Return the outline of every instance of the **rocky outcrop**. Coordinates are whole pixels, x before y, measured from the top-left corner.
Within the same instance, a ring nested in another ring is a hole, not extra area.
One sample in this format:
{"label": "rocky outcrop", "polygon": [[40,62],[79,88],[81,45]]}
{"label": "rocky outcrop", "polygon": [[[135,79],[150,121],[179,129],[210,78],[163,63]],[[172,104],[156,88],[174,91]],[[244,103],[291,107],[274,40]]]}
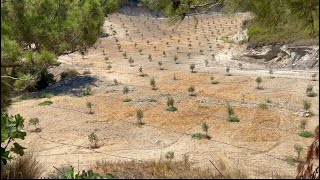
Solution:
{"label": "rocky outcrop", "polygon": [[273,68],[279,68],[302,69],[319,69],[319,46],[299,46],[277,45],[267,45],[269,46],[255,47],[248,47],[245,51],[239,58],[241,60],[254,63],[264,64],[268,67]]}

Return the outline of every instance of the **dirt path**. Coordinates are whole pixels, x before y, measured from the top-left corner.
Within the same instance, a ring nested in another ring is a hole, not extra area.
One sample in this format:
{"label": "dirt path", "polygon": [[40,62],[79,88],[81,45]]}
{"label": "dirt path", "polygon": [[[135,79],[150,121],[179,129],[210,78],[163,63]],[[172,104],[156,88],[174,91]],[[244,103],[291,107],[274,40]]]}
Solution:
{"label": "dirt path", "polygon": [[[54,71],[58,74],[63,69],[70,68],[75,69],[81,73],[88,69],[92,73],[67,81],[64,85],[52,87],[51,91],[58,94],[50,100],[54,103],[49,106],[38,106],[45,99],[34,99],[17,102],[10,108],[10,114],[20,113],[27,120],[32,117],[39,117],[42,131],[38,133],[31,132],[32,126],[26,125],[28,136],[23,143],[30,149],[35,150],[47,169],[47,173],[52,172],[53,168],[70,164],[84,170],[99,160],[139,160],[158,159],[169,151],[175,151],[175,159],[180,159],[185,154],[189,155],[191,160],[195,165],[211,167],[208,160],[223,158],[231,165],[239,167],[251,177],[260,178],[270,178],[272,173],[278,173],[283,176],[295,177],[295,167],[288,164],[284,159],[288,156],[296,157],[293,147],[296,143],[304,144],[305,149],[313,140],[299,137],[299,122],[302,118],[293,114],[303,107],[301,102],[305,99],[312,103],[312,111],[316,114],[308,119],[307,130],[313,130],[318,124],[318,98],[307,97],[304,89],[311,83],[318,94],[319,81],[311,81],[311,71],[274,70],[273,78],[269,78],[269,70],[264,66],[242,62],[243,70],[238,67],[239,61],[231,60],[232,53],[240,53],[242,48],[223,42],[222,37],[240,31],[240,22],[248,16],[244,14],[233,17],[222,16],[217,14],[201,16],[198,27],[194,29],[192,19],[187,19],[174,29],[167,27],[164,19],[156,19],[144,17],[119,15],[113,14],[106,21],[103,29],[107,32],[117,31],[115,36],[100,39],[101,43],[97,42],[97,48],[91,48],[83,60],[79,52],[59,57],[62,65]],[[201,125],[205,121],[210,125],[209,132],[213,140],[197,140],[190,138],[193,133],[202,132]],[[232,105],[240,121],[239,123],[231,123],[227,121],[226,105],[227,101]],[[94,131],[99,139],[100,149],[89,149],[88,135]],[[167,95],[174,97],[178,111],[174,112],[165,111]],[[82,92],[86,84],[91,84],[93,96],[75,97],[71,92]],[[145,126],[138,127],[135,123],[136,109],[143,109]],[[256,89],[255,77],[262,76],[264,90]],[[197,97],[188,96],[187,87],[195,85]],[[134,59],[133,68],[123,56],[124,51]],[[93,103],[94,114],[89,114],[85,104],[89,101]],[[268,99],[271,101],[265,111],[257,106]],[[152,90],[149,82],[153,76],[159,90]],[[122,95],[122,89],[125,84],[131,89],[128,95]],[[196,73],[190,73],[189,65],[194,63]],[[140,65],[147,76],[141,77],[138,70]],[[215,85],[211,84],[210,76],[221,83]],[[226,76],[226,66],[230,66],[231,76]],[[133,101],[126,103],[121,101],[129,96]],[[122,52],[118,52],[116,37],[121,46]],[[163,70],[159,70],[158,61],[162,61]],[[120,85],[114,85],[113,79],[119,80]],[[174,54],[178,56],[177,65],[174,61]],[[148,54],[152,54],[152,62],[148,58]],[[112,66],[111,70],[107,70],[108,64]],[[205,64],[206,58],[209,63],[206,68]],[[214,61],[211,54],[217,55]],[[150,98],[157,101],[151,103]],[[178,80],[173,80],[174,74]],[[138,49],[142,49],[142,56]],[[191,59],[187,57],[191,52]],[[133,47],[136,41],[137,47]],[[166,56],[162,55],[166,50]]]}

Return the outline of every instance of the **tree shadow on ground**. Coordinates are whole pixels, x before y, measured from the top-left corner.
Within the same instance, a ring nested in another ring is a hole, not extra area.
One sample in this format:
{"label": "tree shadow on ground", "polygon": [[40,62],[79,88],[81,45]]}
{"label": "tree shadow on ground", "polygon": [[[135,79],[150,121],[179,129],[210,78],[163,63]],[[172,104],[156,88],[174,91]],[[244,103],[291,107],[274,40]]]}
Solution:
{"label": "tree shadow on ground", "polygon": [[89,85],[97,86],[95,83],[98,79],[94,77],[88,76],[77,76],[70,78],[66,78],[48,87],[40,92],[41,93],[50,93],[56,95],[66,95],[83,96],[83,93],[86,86]]}

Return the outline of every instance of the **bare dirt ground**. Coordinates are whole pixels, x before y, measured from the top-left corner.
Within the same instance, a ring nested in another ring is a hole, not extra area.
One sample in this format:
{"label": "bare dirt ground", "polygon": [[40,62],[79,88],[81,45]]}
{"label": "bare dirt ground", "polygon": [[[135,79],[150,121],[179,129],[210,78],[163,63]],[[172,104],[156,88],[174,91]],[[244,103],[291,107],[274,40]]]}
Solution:
{"label": "bare dirt ground", "polygon": [[[62,64],[56,72],[62,69],[73,68],[81,73],[88,69],[92,73],[72,79],[60,86],[56,85],[48,89],[58,95],[51,98],[53,104],[48,106],[38,106],[46,99],[31,99],[14,103],[9,110],[11,114],[19,113],[28,120],[33,117],[39,117],[42,131],[38,133],[32,132],[33,127],[25,123],[28,134],[23,143],[29,151],[34,150],[49,173],[53,171],[53,166],[58,167],[70,164],[81,169],[87,169],[99,160],[143,160],[158,159],[169,151],[175,151],[175,159],[181,159],[185,153],[195,165],[212,167],[208,160],[224,159],[230,164],[244,171],[252,178],[269,178],[276,174],[288,177],[295,177],[295,166],[291,166],[284,160],[286,156],[297,157],[293,147],[297,143],[303,145],[305,152],[312,139],[302,138],[296,134],[301,131],[298,123],[304,118],[293,114],[303,108],[303,99],[311,102],[314,116],[306,118],[308,122],[306,129],[313,131],[319,122],[318,97],[307,97],[305,91],[308,84],[313,85],[315,92],[319,92],[319,81],[311,81],[312,71],[274,70],[273,78],[269,78],[268,69],[261,65],[243,63],[243,70],[238,67],[239,61],[231,59],[232,53],[239,53],[243,47],[222,41],[224,36],[235,34],[239,30],[242,20],[247,18],[246,13],[231,17],[217,14],[200,16],[197,28],[195,28],[193,18],[187,19],[177,26],[168,28],[164,19],[156,19],[143,16],[129,16],[113,14],[106,19],[104,30],[112,33],[111,27],[116,31],[116,35],[100,39],[95,48],[90,48],[83,60],[79,52],[59,57]],[[206,122],[210,126],[208,134],[212,136],[212,140],[198,140],[190,138],[193,133],[202,132],[201,127],[202,122]],[[233,123],[227,121],[227,101],[234,107],[235,113],[241,122]],[[99,139],[100,149],[89,149],[88,135],[94,131]],[[178,111],[174,112],[166,111],[166,100],[169,95],[174,97]],[[72,93],[82,91],[86,83],[91,85],[93,95],[78,97]],[[145,126],[136,126],[136,109],[143,109]],[[262,77],[263,90],[257,90],[255,80],[258,75]],[[134,59],[133,68],[122,55],[124,51]],[[187,87],[195,85],[196,96],[188,96]],[[266,102],[267,98],[271,100],[266,110],[259,108],[258,103]],[[149,83],[154,76],[158,89],[153,91]],[[94,114],[88,114],[87,101],[92,102]],[[126,95],[122,95],[122,89],[126,84],[131,91]],[[138,70],[141,65],[148,76],[141,77]],[[191,73],[189,67],[194,62],[196,73]],[[219,84],[211,84],[210,76],[215,77]],[[118,52],[116,37],[119,41],[123,52]],[[230,66],[231,76],[226,76],[226,66]],[[162,61],[164,70],[159,70],[158,61]],[[112,79],[117,79],[120,84],[115,86]],[[132,98],[131,102],[122,102],[127,97]],[[177,65],[174,61],[174,55],[178,56]],[[152,54],[152,61],[148,60],[148,54]],[[207,58],[209,63],[207,68],[204,62]],[[149,102],[152,97],[157,102]],[[211,54],[215,54],[215,60],[212,59]],[[137,50],[142,49],[142,56]],[[191,59],[186,55],[191,52]],[[166,58],[162,55],[166,50]],[[109,64],[113,67],[107,70]],[[178,80],[173,80],[174,74]],[[136,41],[137,48],[133,47]],[[180,47],[178,53],[176,47]],[[199,52],[203,49],[203,55]],[[110,58],[106,62],[105,57]]]}

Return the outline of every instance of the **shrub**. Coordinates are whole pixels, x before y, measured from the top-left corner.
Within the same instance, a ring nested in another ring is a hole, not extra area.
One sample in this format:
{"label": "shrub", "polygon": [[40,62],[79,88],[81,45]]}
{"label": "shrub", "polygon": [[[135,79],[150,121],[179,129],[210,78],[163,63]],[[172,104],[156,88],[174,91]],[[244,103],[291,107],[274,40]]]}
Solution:
{"label": "shrub", "polygon": [[37,159],[35,155],[31,152],[31,153],[25,155],[18,158],[11,162],[6,165],[1,165],[1,179],[40,179],[44,171],[44,167],[43,166]]}
{"label": "shrub", "polygon": [[173,159],[174,159],[174,152],[172,151],[170,151],[165,154],[165,158],[170,161]]}
{"label": "shrub", "polygon": [[93,132],[88,136],[88,138],[91,144],[90,147],[93,148],[98,148],[97,142],[98,144],[98,139],[97,135]]}
{"label": "shrub", "polygon": [[78,76],[80,73],[77,71],[73,69],[68,69],[64,71],[60,74],[61,79],[70,78]]}
{"label": "shrub", "polygon": [[196,64],[191,64],[190,67],[191,73],[194,73],[195,65]]}
{"label": "shrub", "polygon": [[156,90],[157,89],[156,86],[156,82],[154,78],[153,77],[150,81],[150,85],[152,86],[152,90]]}
{"label": "shrub", "polygon": [[145,123],[142,122],[143,116],[144,118],[143,111],[139,109],[136,111],[136,116],[138,125],[142,125]]}
{"label": "shrub", "polygon": [[236,117],[229,117],[228,120],[230,122],[239,122],[240,120]]}
{"label": "shrub", "polygon": [[234,115],[234,111],[232,107],[232,105],[231,107],[228,103],[227,106],[227,112],[229,116],[229,117],[233,115]]}
{"label": "shrub", "polygon": [[294,148],[297,154],[297,160],[301,159],[300,158],[301,153],[303,149],[303,147],[299,144],[294,144]]}
{"label": "shrub", "polygon": [[133,100],[129,98],[127,98],[122,101],[124,102],[131,102]]}
{"label": "shrub", "polygon": [[316,97],[318,94],[314,92],[311,92],[306,95],[309,97]]}
{"label": "shrub", "polygon": [[268,109],[268,105],[264,103],[260,103],[258,106],[259,108],[264,109]]}
{"label": "shrub", "polygon": [[257,82],[258,87],[256,88],[260,89],[260,86],[259,86],[262,81],[262,79],[259,75],[259,77],[257,77],[255,81]]}
{"label": "shrub", "polygon": [[194,91],[195,91],[195,87],[194,86],[190,86],[187,90],[190,94],[190,96],[195,96]]}
{"label": "shrub", "polygon": [[313,132],[309,131],[302,131],[298,133],[299,136],[307,138],[313,138],[314,136]]}
{"label": "shrub", "polygon": [[83,92],[84,96],[91,95],[92,94],[91,89],[92,88],[88,85],[85,86],[84,94]]}
{"label": "shrub", "polygon": [[43,93],[41,96],[41,98],[46,98],[51,99],[54,95],[55,94],[49,93]]}
{"label": "shrub", "polygon": [[93,114],[93,113],[92,109],[93,105],[91,102],[87,102],[86,105],[89,110],[89,114]]}
{"label": "shrub", "polygon": [[230,67],[228,65],[226,68],[227,76],[230,76],[232,74],[229,74],[230,70]]}
{"label": "shrub", "polygon": [[131,67],[133,66],[134,61],[132,57],[130,57],[128,61],[129,62]]}
{"label": "shrub", "polygon": [[162,65],[162,61],[158,61],[159,69],[162,70],[163,70]]}
{"label": "shrub", "polygon": [[150,53],[148,56],[149,61],[151,62],[152,61],[152,57]]}
{"label": "shrub", "polygon": [[300,128],[305,129],[307,124],[307,122],[304,118],[303,120],[300,120]]}
{"label": "shrub", "polygon": [[201,133],[196,133],[192,135],[192,138],[200,140],[201,139],[205,138],[205,136]]}
{"label": "shrub", "polygon": [[303,103],[304,107],[304,109],[306,112],[310,112],[309,111],[311,107],[311,103],[306,100],[305,99]]}
{"label": "shrub", "polygon": [[49,100],[39,103],[40,106],[50,105],[54,103],[53,102]]}
{"label": "shrub", "polygon": [[119,84],[117,80],[118,79],[114,79],[113,81],[115,85],[118,85]]}
{"label": "shrub", "polygon": [[35,128],[35,132],[36,132],[40,131],[39,127],[38,129],[37,126],[39,123],[39,119],[37,118],[30,118],[29,120],[29,124],[34,126]]}
{"label": "shrub", "polygon": [[172,112],[177,110],[178,109],[174,107],[174,99],[172,97],[168,97],[167,100],[167,106],[170,107],[165,110],[169,111],[173,111]]}
{"label": "shrub", "polygon": [[269,70],[270,78],[272,78],[273,70],[270,68]]}
{"label": "shrub", "polygon": [[189,53],[187,54],[189,59],[191,58],[191,53]]}

